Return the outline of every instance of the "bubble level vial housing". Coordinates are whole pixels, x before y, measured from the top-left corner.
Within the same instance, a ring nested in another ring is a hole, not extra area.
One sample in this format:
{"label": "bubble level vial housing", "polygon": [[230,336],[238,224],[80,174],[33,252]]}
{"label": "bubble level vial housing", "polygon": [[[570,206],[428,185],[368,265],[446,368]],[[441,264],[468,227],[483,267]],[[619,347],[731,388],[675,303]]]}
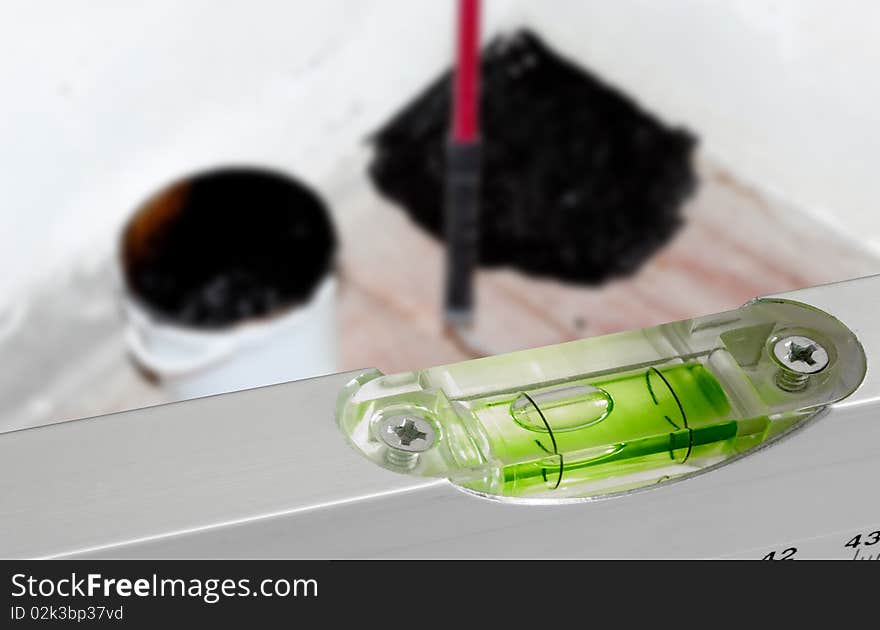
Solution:
{"label": "bubble level vial housing", "polygon": [[[403,474],[446,478],[467,491],[498,500],[535,503],[581,501],[666,483],[717,467],[772,442],[801,425],[820,410],[852,393],[865,377],[866,361],[857,337],[836,318],[804,303],[764,298],[728,312],[638,330],[393,375],[371,370],[361,373],[341,392],[337,413],[339,426],[353,446],[376,464]],[[413,438],[405,445],[387,437],[390,424]]]}

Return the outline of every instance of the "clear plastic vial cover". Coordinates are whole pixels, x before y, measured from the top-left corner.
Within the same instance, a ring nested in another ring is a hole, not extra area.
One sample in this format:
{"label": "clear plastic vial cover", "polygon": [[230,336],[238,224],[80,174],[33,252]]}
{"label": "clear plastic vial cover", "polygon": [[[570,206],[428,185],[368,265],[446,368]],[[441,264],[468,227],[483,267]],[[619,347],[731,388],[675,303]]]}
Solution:
{"label": "clear plastic vial cover", "polygon": [[577,501],[652,486],[715,467],[769,443],[802,424],[822,408],[849,395],[860,385],[866,370],[865,355],[855,335],[833,316],[801,303],[760,299],[733,311],[638,330],[393,375],[371,370],[358,375],[341,393],[338,408],[338,425],[353,446],[374,463],[404,474],[446,478],[472,493],[503,500],[539,503]]}

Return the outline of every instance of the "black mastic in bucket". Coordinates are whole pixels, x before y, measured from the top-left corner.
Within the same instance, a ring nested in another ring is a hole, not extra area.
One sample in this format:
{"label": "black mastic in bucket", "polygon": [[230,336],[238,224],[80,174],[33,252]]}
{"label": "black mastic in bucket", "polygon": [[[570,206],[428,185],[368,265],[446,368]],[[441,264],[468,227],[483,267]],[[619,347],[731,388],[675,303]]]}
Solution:
{"label": "black mastic in bucket", "polygon": [[122,258],[125,280],[131,294],[144,308],[163,319],[188,327],[221,328],[306,303],[332,270],[338,240],[326,205],[312,189],[288,175],[255,168],[226,168],[203,173],[177,181],[145,202],[126,226],[122,240]]}

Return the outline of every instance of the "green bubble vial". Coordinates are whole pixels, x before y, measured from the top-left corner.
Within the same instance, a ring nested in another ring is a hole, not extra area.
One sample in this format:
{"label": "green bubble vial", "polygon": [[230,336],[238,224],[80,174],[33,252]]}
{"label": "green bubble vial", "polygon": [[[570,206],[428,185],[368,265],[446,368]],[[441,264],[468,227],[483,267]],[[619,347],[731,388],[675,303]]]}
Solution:
{"label": "green bubble vial", "polygon": [[[573,502],[655,486],[724,464],[785,435],[824,407],[852,393],[865,375],[865,357],[856,337],[835,318],[812,307],[790,301],[756,301],[734,311],[638,330],[393,375],[371,370],[358,375],[340,395],[337,420],[343,433],[356,449],[375,463],[403,474],[445,477],[467,491],[498,500],[532,503]],[[792,333],[816,340],[829,355],[828,366],[810,375],[796,391],[780,386],[780,365],[771,352],[775,341]],[[429,441],[405,445],[382,437],[398,419],[431,427]]]}

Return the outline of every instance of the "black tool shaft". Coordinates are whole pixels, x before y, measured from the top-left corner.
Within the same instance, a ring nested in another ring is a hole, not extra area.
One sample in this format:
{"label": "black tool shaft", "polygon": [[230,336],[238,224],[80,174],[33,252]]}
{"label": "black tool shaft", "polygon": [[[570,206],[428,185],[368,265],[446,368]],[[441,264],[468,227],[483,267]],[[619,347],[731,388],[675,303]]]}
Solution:
{"label": "black tool shaft", "polygon": [[445,231],[447,244],[445,310],[446,323],[454,325],[471,323],[474,304],[474,272],[478,262],[479,248],[479,214],[480,142],[450,142],[447,146]]}

